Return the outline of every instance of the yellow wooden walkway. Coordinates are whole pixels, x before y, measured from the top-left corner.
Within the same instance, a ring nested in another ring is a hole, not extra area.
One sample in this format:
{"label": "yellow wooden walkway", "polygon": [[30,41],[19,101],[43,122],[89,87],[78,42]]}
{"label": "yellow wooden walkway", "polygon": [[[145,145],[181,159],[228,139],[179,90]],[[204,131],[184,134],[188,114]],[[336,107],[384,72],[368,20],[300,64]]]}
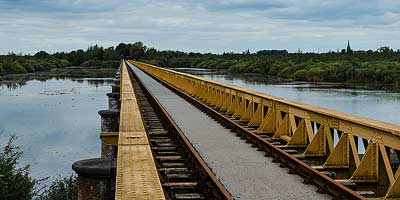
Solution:
{"label": "yellow wooden walkway", "polygon": [[121,85],[120,91],[121,95],[120,124],[119,128],[118,149],[116,180],[116,190],[115,199],[139,199],[164,200],[165,198],[162,187],[154,161],[139,108],[127,67],[124,61],[122,62],[121,77],[120,81]]}

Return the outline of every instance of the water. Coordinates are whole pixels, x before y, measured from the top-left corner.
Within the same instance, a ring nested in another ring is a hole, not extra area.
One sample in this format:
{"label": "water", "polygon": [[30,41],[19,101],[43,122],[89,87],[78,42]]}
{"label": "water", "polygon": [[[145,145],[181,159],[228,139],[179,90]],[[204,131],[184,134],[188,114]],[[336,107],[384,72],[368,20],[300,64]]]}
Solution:
{"label": "water", "polygon": [[291,82],[273,79],[255,75],[233,75],[223,74],[216,72],[204,72],[199,70],[191,71],[186,69],[177,71],[182,71],[213,80],[218,81],[251,89],[268,94],[296,101],[327,108],[378,120],[394,124],[400,125],[400,93],[377,90],[360,89],[361,86],[353,88],[344,87],[342,84],[325,83]]}
{"label": "water", "polygon": [[73,173],[71,167],[72,163],[78,160],[96,157],[100,157],[100,141],[99,137],[100,127],[100,117],[97,112],[100,110],[108,108],[107,103],[108,101],[106,93],[111,91],[112,79],[103,78],[59,79],[52,78],[47,80],[31,80],[20,83],[10,83],[0,85],[0,145],[2,146],[9,139],[11,134],[18,136],[15,144],[21,147],[24,153],[20,165],[31,164],[31,173],[33,177],[40,179],[48,176],[57,178],[69,175]]}

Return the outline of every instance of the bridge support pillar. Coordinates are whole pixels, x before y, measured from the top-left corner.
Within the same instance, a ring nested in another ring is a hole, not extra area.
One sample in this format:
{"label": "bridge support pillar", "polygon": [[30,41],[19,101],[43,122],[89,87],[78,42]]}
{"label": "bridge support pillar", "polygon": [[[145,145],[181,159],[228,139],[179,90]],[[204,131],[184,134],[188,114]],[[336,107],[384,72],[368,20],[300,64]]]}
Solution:
{"label": "bridge support pillar", "polygon": [[120,94],[118,93],[107,93],[108,99],[109,109],[115,109],[119,110],[120,108]]}
{"label": "bridge support pillar", "polygon": [[120,86],[119,85],[117,86],[115,85],[110,87],[112,87],[112,93],[119,93],[120,91]]}
{"label": "bridge support pillar", "polygon": [[[119,110],[115,109],[111,109],[109,110],[102,110],[98,112],[101,117],[101,132],[118,132],[119,130]],[[107,142],[102,141],[101,148],[101,158],[116,158],[117,156],[117,146],[111,144],[105,143]]]}
{"label": "bridge support pillar", "polygon": [[116,159],[109,159],[95,158],[91,159],[81,160],[76,162],[72,165],[72,169],[78,174],[77,182],[78,181],[77,188],[78,186],[78,200],[96,199],[101,200],[111,200],[115,198],[115,185],[116,163]]}
{"label": "bridge support pillar", "polygon": [[117,86],[121,85],[120,84],[120,79],[118,78],[114,79],[113,80],[114,84]]}
{"label": "bridge support pillar", "polygon": [[115,75],[115,78],[118,79],[120,79],[120,72],[119,69]]}

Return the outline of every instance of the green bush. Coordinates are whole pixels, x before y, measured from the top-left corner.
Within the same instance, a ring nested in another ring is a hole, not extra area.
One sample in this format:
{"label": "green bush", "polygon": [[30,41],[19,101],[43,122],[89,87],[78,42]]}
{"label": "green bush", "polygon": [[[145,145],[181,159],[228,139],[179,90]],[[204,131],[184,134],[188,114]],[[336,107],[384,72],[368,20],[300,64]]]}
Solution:
{"label": "green bush", "polygon": [[71,64],[67,61],[68,60],[51,58],[41,59],[30,57],[25,57],[9,58],[5,57],[8,59],[3,59],[0,64],[0,74],[11,74],[30,73],[38,71],[42,71],[47,70],[54,68],[71,66]]}
{"label": "green bush", "polygon": [[112,61],[106,60],[108,61],[102,60],[89,60],[84,62],[79,66],[82,67],[94,67],[117,68],[118,65],[119,67],[120,61],[118,60],[114,60],[116,61],[110,60]]}
{"label": "green bush", "polygon": [[22,155],[23,154],[19,147],[15,146],[13,143],[16,137],[12,136],[4,147],[0,153],[0,199],[26,200],[30,200],[36,195],[35,186],[38,182],[34,179],[30,177],[30,166],[26,165],[22,167],[18,167],[18,162]]}
{"label": "green bush", "polygon": [[77,198],[77,180],[76,176],[72,175],[67,177],[60,179],[55,180],[40,196],[39,199],[42,200],[76,200]]}
{"label": "green bush", "polygon": [[26,71],[24,67],[20,64],[18,62],[12,61],[14,62],[7,62],[2,64],[2,67],[6,74],[25,73],[26,73]]}
{"label": "green bush", "polygon": [[302,69],[297,71],[296,71],[294,75],[294,79],[296,80],[300,80],[303,81],[307,80],[307,76],[308,72],[306,69]]}
{"label": "green bush", "polygon": [[46,200],[77,200],[77,180],[76,176],[72,175],[61,179],[57,179],[53,182],[40,194],[37,188],[42,180],[36,180],[30,176],[30,165],[19,167],[19,160],[23,153],[18,146],[13,144],[16,138],[15,136],[11,136],[11,137],[0,152],[0,200],[28,200],[35,199]]}

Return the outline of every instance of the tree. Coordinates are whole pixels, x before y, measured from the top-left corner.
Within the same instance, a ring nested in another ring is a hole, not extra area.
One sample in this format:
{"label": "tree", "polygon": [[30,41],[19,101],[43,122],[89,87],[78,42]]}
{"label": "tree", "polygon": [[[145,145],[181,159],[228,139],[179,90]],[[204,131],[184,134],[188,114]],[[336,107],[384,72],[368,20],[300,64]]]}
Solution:
{"label": "tree", "polygon": [[110,47],[104,50],[104,60],[117,60],[120,58],[120,54],[119,56],[118,54],[114,49],[114,47]]}
{"label": "tree", "polygon": [[132,44],[130,49],[129,54],[131,56],[135,59],[140,59],[145,57],[145,53],[147,49],[147,47],[142,44],[144,43],[140,42],[136,42]]}
{"label": "tree", "polygon": [[121,56],[121,55],[125,56],[129,54],[126,53],[129,53],[125,50],[127,49],[127,45],[125,43],[121,43],[117,45],[115,49],[116,52]]}
{"label": "tree", "polygon": [[85,52],[81,49],[80,49],[76,51],[72,51],[68,56],[68,59],[67,60],[72,63],[71,64],[75,66],[79,66],[81,64],[86,60],[85,56]]}
{"label": "tree", "polygon": [[393,53],[393,49],[392,49],[387,46],[384,46],[379,48],[378,47],[377,52],[382,53],[387,55],[388,54]]}
{"label": "tree", "polygon": [[16,137],[13,135],[0,153],[0,199],[27,200],[31,200],[34,196],[36,194],[35,187],[38,181],[30,177],[30,166],[26,165],[20,168],[17,165],[19,160],[23,154],[19,147],[15,146],[13,143]]}
{"label": "tree", "polygon": [[76,200],[77,198],[77,180],[76,176],[71,175],[71,176],[60,179],[55,180],[49,187],[49,188],[44,191],[41,195],[39,199],[42,200],[56,200],[60,199],[65,200]]}
{"label": "tree", "polygon": [[41,58],[46,58],[50,56],[46,51],[41,51],[37,52],[34,56],[34,57]]}

